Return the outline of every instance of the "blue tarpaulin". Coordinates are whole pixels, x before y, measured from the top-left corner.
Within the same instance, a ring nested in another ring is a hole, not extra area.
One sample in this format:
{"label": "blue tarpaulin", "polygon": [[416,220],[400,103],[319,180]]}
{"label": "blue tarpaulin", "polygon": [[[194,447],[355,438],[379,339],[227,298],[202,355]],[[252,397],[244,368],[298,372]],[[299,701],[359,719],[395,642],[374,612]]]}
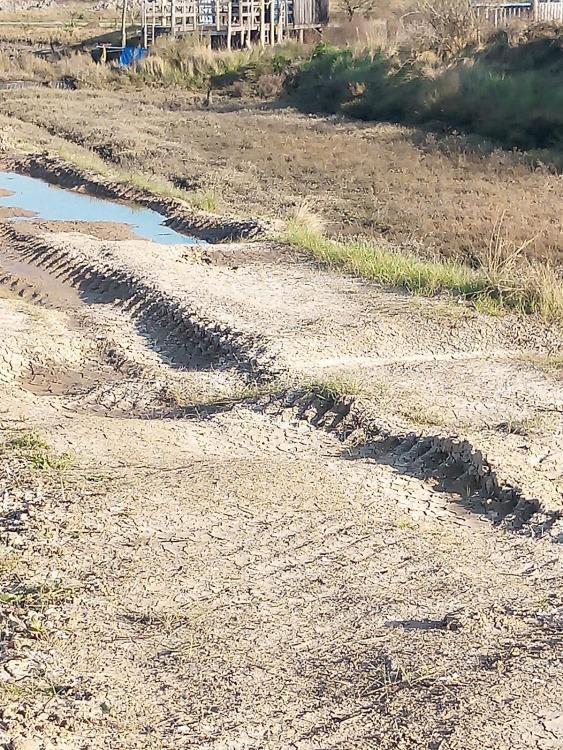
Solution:
{"label": "blue tarpaulin", "polygon": [[140,47],[124,47],[121,51],[118,61],[119,65],[126,66],[132,65],[142,60],[148,53],[148,49]]}

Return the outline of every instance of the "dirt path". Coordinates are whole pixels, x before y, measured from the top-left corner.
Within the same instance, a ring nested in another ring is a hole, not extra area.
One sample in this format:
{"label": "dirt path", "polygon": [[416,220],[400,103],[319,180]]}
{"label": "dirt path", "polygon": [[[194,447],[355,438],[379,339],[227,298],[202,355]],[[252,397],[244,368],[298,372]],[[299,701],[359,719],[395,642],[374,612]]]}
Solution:
{"label": "dirt path", "polygon": [[0,631],[0,745],[7,750],[206,748],[213,750],[359,749],[554,750],[563,745],[561,450],[561,380],[551,361],[561,346],[560,330],[510,317],[491,320],[459,305],[414,299],[327,272],[261,245],[197,248],[164,247],[134,240],[118,241],[6,222],[0,230],[0,419],[3,434]]}

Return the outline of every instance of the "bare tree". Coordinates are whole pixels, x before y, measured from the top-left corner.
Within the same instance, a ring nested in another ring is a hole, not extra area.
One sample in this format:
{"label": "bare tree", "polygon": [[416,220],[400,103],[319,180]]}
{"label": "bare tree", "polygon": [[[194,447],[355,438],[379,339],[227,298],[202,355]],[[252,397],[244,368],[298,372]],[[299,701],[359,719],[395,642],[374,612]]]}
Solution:
{"label": "bare tree", "polygon": [[350,22],[352,21],[356,13],[360,12],[364,14],[372,12],[377,9],[380,0],[338,0],[338,7],[345,12]]}
{"label": "bare tree", "polygon": [[438,52],[443,56],[457,53],[467,45],[475,41],[477,37],[478,23],[477,17],[470,0],[421,0],[419,8],[419,12],[431,31]]}

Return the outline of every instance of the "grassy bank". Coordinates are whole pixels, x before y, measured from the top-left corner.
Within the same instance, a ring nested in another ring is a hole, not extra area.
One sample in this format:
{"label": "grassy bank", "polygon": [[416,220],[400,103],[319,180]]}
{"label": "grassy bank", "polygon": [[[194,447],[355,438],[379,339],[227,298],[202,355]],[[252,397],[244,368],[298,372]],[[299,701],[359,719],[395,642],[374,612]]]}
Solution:
{"label": "grassy bank", "polygon": [[517,253],[506,253],[501,246],[491,246],[483,253],[479,267],[473,268],[458,261],[441,259],[431,260],[419,258],[412,254],[393,250],[367,240],[342,241],[326,238],[307,216],[298,216],[288,222],[287,239],[291,244],[306,251],[316,259],[330,266],[390,287],[403,288],[414,294],[433,296],[444,293],[472,302],[481,311],[496,314],[513,311],[524,314],[535,314],[548,321],[563,321],[563,278],[551,267],[522,261]]}
{"label": "grassy bank", "polygon": [[506,147],[525,149],[563,149],[563,31],[549,28],[532,33],[522,40],[512,43],[503,35],[493,37],[485,44],[468,48],[446,63],[429,50],[418,51],[342,48],[321,44],[312,50],[291,42],[276,48],[257,48],[217,52],[186,39],[177,41],[163,39],[155,47],[152,54],[127,76],[133,84],[178,85],[194,90],[207,88],[227,90],[234,95],[253,95],[266,98],[285,93],[302,109],[324,113],[341,113],[360,119],[374,121],[386,120],[438,128],[458,129],[490,138]]}
{"label": "grassy bank", "polygon": [[428,126],[433,129],[456,129],[488,138],[508,148],[563,150],[563,31],[548,28],[529,33],[527,38],[511,44],[505,36],[494,37],[483,45],[470,47],[444,61],[431,49],[382,50],[377,48],[335,47],[322,43],[313,49],[291,42],[275,47],[215,51],[187,37],[179,40],[161,38],[149,56],[133,69],[112,68],[94,63],[89,54],[71,53],[52,63],[28,53],[0,54],[0,80],[13,78],[46,80],[64,77],[74,78],[79,85],[97,88],[178,87],[191,91],[219,90],[238,97],[251,96],[269,99],[284,95],[303,110],[333,114],[338,113],[368,121],[387,121]]}
{"label": "grassy bank", "polygon": [[[494,57],[486,47],[445,65],[420,60],[403,63],[399,58],[378,50],[364,50],[340,49],[322,44],[287,80],[286,87],[290,96],[300,107],[309,111],[343,114],[365,120],[382,120],[460,129],[490,138],[505,146],[526,149],[563,149],[563,87],[561,83],[562,70],[550,59],[550,64],[527,68],[510,64],[507,57]],[[522,57],[526,58],[526,50],[523,44]]]}

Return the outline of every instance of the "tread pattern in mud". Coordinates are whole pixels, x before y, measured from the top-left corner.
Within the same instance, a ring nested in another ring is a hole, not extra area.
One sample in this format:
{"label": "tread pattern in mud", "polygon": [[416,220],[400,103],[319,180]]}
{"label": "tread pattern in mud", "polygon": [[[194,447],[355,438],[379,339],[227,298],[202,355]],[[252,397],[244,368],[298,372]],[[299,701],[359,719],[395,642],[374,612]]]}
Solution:
{"label": "tread pattern in mud", "polygon": [[8,223],[0,224],[0,236],[19,258],[43,268],[56,278],[78,289],[89,303],[114,303],[131,315],[158,352],[173,366],[194,369],[215,369],[234,366],[253,380],[266,381],[277,374],[273,357],[268,353],[265,342],[238,332],[226,325],[205,318],[176,299],[159,290],[152,288],[132,275],[103,263],[96,266],[88,260],[73,258],[62,248],[49,244],[46,240],[21,233]]}
{"label": "tread pattern in mud", "polygon": [[445,435],[426,435],[396,432],[359,409],[353,397],[331,398],[303,389],[259,399],[259,408],[269,414],[277,414],[288,409],[294,413],[295,417],[336,436],[342,443],[346,443],[348,458],[363,458],[376,457],[389,462],[399,471],[437,482],[437,489],[456,494],[465,499],[478,497],[480,506],[492,516],[496,522],[508,528],[519,529],[526,525],[540,535],[547,533],[563,516],[561,512],[542,512],[539,499],[525,497],[520,489],[502,482],[484,455],[467,440]]}

